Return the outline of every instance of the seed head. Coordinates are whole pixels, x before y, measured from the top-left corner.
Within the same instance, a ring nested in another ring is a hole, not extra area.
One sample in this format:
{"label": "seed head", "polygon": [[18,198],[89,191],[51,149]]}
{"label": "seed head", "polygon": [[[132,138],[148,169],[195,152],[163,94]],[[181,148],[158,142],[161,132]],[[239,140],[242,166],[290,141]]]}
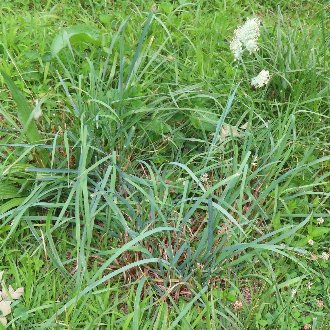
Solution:
{"label": "seed head", "polygon": [[260,25],[261,21],[257,18],[247,19],[247,20],[243,25],[239,27],[235,30],[234,37],[230,44],[230,48],[234,56],[235,60],[241,59],[241,56],[245,49],[250,53],[257,51],[258,47],[257,43],[260,33]]}
{"label": "seed head", "polygon": [[209,180],[209,178],[208,173],[206,173],[202,174],[202,176],[200,177],[200,181],[203,183],[207,183]]}
{"label": "seed head", "polygon": [[230,49],[232,52],[236,61],[237,60],[240,58],[243,51],[243,46],[241,42],[236,38],[235,38],[231,41],[230,45]]}
{"label": "seed head", "polygon": [[243,305],[243,303],[239,300],[238,300],[234,302],[233,306],[234,310],[237,310],[242,309]]}
{"label": "seed head", "polygon": [[265,70],[262,70],[257,76],[251,79],[251,85],[255,88],[260,88],[264,86],[269,82],[270,78],[270,76],[269,71]]}
{"label": "seed head", "polygon": [[324,303],[323,300],[320,299],[316,301],[316,303],[317,307],[322,308],[324,307]]}

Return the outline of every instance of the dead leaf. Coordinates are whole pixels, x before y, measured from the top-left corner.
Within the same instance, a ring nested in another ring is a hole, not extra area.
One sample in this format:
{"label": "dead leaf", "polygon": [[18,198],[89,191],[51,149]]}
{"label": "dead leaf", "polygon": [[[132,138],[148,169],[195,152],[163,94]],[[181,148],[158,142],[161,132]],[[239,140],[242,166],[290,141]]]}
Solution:
{"label": "dead leaf", "polygon": [[238,137],[241,135],[238,130],[237,127],[226,124],[224,124],[221,129],[221,131],[220,135],[221,139],[223,139],[229,136]]}
{"label": "dead leaf", "polygon": [[2,295],[3,300],[15,300],[20,298],[24,293],[24,288],[21,287],[16,290],[13,289],[11,285],[10,287],[9,285],[8,292],[3,292]]}
{"label": "dead leaf", "polygon": [[11,294],[11,295],[14,300],[15,298],[15,300],[20,298],[24,293],[24,288],[22,287],[18,288]]}
{"label": "dead leaf", "polygon": [[3,324],[1,325],[6,326],[7,324],[7,319],[4,317],[0,317],[0,324]]}
{"label": "dead leaf", "polygon": [[247,122],[241,126],[240,125],[240,129],[245,130],[248,128],[248,124],[250,123]]}
{"label": "dead leaf", "polygon": [[11,302],[9,301],[1,301],[0,304],[0,311],[2,314],[1,316],[3,317],[9,315],[11,312]]}

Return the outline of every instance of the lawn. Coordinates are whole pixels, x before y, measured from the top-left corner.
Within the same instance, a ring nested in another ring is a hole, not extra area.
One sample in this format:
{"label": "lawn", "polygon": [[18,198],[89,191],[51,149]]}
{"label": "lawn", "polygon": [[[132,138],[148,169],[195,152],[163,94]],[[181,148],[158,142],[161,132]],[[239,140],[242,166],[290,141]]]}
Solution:
{"label": "lawn", "polygon": [[288,1],[212,0],[179,1],[107,0],[2,0],[0,8],[0,329],[139,329],[324,330],[330,329],[330,148],[330,7],[327,1],[295,0]]}

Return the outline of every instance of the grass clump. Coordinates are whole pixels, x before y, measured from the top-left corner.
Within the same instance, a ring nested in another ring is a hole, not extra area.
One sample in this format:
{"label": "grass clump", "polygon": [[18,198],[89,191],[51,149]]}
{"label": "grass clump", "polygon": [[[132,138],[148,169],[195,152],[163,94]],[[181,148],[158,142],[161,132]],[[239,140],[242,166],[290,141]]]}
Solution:
{"label": "grass clump", "polygon": [[[329,67],[326,7],[320,2],[298,3],[296,14],[267,0],[264,5],[219,1],[174,4],[168,0],[157,4],[124,1],[111,5],[87,2],[78,5],[68,0],[60,4],[23,1],[20,11],[13,13],[13,0],[0,9],[9,18],[2,23],[2,51],[0,178],[0,265],[15,286],[25,287],[24,297],[8,320],[8,327],[25,328],[198,329],[327,329],[329,322],[329,161],[327,135],[329,124]],[[230,46],[237,19],[243,24],[253,11],[264,22],[253,39],[260,46],[258,51],[239,36],[248,50],[234,61]],[[251,79],[266,70],[271,74],[264,81]],[[312,13],[312,25],[303,15],[306,8]]]}

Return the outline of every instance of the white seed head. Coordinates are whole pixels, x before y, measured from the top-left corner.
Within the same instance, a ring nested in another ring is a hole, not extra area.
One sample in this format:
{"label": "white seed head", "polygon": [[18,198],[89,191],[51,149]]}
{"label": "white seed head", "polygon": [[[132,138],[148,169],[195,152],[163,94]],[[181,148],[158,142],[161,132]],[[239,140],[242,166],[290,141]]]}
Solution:
{"label": "white seed head", "polygon": [[317,307],[322,308],[324,307],[324,303],[323,300],[320,299],[316,301],[316,303]]}
{"label": "white seed head", "polygon": [[248,50],[250,54],[253,52],[254,52],[258,50],[257,39],[250,39],[252,40],[248,40],[245,44],[246,49]]}
{"label": "white seed head", "polygon": [[314,242],[311,238],[309,241],[308,239],[308,244],[311,246],[315,245],[314,244]]}
{"label": "white seed head", "polygon": [[207,173],[205,173],[201,176],[200,181],[203,183],[207,183],[209,181],[209,177]]}
{"label": "white seed head", "polygon": [[235,60],[241,59],[240,58],[243,51],[243,47],[241,42],[238,39],[234,38],[230,43],[230,49],[234,56]]}
{"label": "white seed head", "polygon": [[36,99],[36,104],[34,109],[33,112],[33,116],[34,120],[38,120],[42,115],[42,110],[41,108],[42,102],[41,102],[37,100]]}
{"label": "white seed head", "polygon": [[248,19],[242,26],[237,28],[235,31],[234,37],[230,44],[230,48],[234,56],[235,60],[241,59],[241,55],[245,49],[250,53],[257,51],[258,47],[257,42],[260,35],[260,25],[261,21],[257,18]]}
{"label": "white seed head", "polygon": [[262,70],[257,76],[251,79],[251,85],[255,88],[260,88],[264,86],[269,82],[270,78],[270,76],[269,71],[265,70]]}
{"label": "white seed head", "polygon": [[321,218],[317,218],[317,224],[320,225],[324,223],[324,218],[320,217]]}

